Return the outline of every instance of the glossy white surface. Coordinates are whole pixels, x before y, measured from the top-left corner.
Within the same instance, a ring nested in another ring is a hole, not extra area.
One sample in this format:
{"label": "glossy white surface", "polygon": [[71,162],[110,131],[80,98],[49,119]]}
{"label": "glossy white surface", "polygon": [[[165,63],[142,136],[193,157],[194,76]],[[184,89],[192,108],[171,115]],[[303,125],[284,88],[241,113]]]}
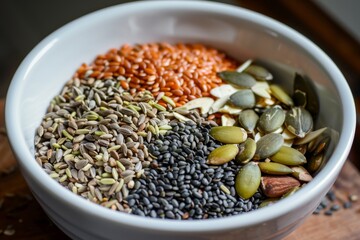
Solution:
{"label": "glossy white surface", "polygon": [[[63,27],[45,39],[26,57],[13,78],[6,101],[6,124],[11,144],[19,162],[23,173],[37,199],[51,218],[67,233],[74,238],[81,239],[238,239],[274,239],[287,234],[312,212],[335,180],[349,152],[354,135],[355,125],[355,109],[351,93],[346,81],[334,63],[316,46],[298,33],[283,25],[259,14],[235,7],[215,3],[176,1],[153,1],[120,5],[99,11],[81,18]],[[300,69],[315,81],[320,93],[321,110],[318,125],[330,126],[340,133],[339,141],[329,161],[317,177],[297,194],[269,207],[241,215],[219,219],[200,221],[175,221],[144,218],[112,211],[91,203],[71,193],[49,177],[36,163],[33,156],[33,142],[35,130],[44,114],[49,102],[58,92],[82,62],[91,62],[97,54],[105,53],[109,48],[118,47],[125,43],[139,43],[152,41],[187,42],[201,42],[222,49],[237,59],[260,58],[279,62]]]}

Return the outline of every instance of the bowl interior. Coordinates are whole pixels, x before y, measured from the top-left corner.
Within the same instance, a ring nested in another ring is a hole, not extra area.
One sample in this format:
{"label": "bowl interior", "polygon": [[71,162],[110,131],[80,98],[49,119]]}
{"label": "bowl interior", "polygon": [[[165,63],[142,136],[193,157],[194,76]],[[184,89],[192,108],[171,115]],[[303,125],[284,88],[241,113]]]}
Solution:
{"label": "bowl interior", "polygon": [[[33,158],[34,148],[33,144],[35,129],[39,125],[51,99],[58,93],[66,82],[83,62],[89,63],[99,54],[105,53],[109,48],[117,48],[126,43],[139,43],[164,41],[171,42],[200,42],[221,49],[236,59],[241,61],[252,58],[289,66],[305,74],[312,79],[319,94],[320,109],[316,127],[329,126],[339,133],[341,145],[337,145],[332,156],[342,160],[338,162],[333,161],[331,168],[337,169],[342,164],[349,149],[355,124],[354,109],[350,92],[344,78],[332,62],[322,51],[309,41],[294,31],[280,24],[260,15],[244,10],[221,5],[175,2],[170,4],[154,3],[141,5],[131,4],[102,10],[80,19],[58,30],[43,41],[29,54],[20,67],[13,80],[8,94],[7,113],[7,126],[9,130],[12,144],[22,166],[29,171],[34,171],[42,177],[44,174]],[[282,81],[287,88],[291,88],[293,78],[279,78],[278,81]],[[312,187],[324,180],[314,180]],[[345,120],[348,124],[350,129],[344,130]],[[334,177],[329,168],[328,177]],[[344,113],[351,117],[344,120]],[[343,107],[347,104],[348,108]]]}

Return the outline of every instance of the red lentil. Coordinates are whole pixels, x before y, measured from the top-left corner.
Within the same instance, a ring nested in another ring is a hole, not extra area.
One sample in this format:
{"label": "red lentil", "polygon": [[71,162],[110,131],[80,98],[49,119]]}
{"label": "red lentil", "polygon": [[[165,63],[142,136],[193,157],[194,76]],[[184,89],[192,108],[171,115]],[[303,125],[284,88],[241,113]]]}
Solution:
{"label": "red lentil", "polygon": [[[83,63],[79,68],[73,77],[83,78],[87,76],[97,79],[101,79],[116,78],[120,80],[120,84],[124,90],[129,90],[132,94],[145,89],[151,91],[155,97],[162,92],[167,96],[173,99],[178,107],[195,98],[208,96],[211,89],[222,84],[222,80],[215,74],[220,71],[234,69],[238,66],[235,61],[216,49],[199,44],[186,44],[180,43],[173,45],[166,43],[151,43],[149,44],[140,44],[132,46],[127,44],[118,49],[110,49],[106,54],[100,55],[89,65]],[[160,104],[165,105],[160,99]]]}

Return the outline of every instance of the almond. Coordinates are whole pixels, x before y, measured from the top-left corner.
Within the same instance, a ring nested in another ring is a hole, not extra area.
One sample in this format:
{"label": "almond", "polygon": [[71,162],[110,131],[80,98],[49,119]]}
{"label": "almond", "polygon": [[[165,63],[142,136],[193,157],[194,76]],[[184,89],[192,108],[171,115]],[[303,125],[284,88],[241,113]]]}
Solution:
{"label": "almond", "polygon": [[290,190],[295,187],[300,186],[300,182],[296,179],[292,177],[288,176],[265,176],[261,178],[261,186],[262,190],[266,196],[274,198],[279,197],[280,197],[286,193]]}

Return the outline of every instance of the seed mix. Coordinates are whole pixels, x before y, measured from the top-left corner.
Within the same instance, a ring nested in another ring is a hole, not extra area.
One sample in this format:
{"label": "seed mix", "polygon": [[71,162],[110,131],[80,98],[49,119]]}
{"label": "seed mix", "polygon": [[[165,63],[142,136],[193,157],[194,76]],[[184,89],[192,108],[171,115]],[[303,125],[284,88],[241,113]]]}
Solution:
{"label": "seed mix", "polygon": [[307,83],[298,73],[295,78],[294,100],[279,86],[267,83],[274,78],[267,69],[246,60],[235,72],[236,62],[217,50],[197,44],[183,44],[171,45],[163,43],[131,46],[125,45],[119,49],[111,49],[106,55],[99,55],[91,65],[83,64],[59,94],[52,101],[35,135],[36,160],[51,177],[76,194],[110,209],[157,218],[182,219],[196,219],[215,218],[242,213],[266,206],[293,194],[319,170],[324,161],[324,152],[330,145],[331,129],[325,128],[313,131],[313,111],[318,105],[307,100],[308,94],[300,83]]}

